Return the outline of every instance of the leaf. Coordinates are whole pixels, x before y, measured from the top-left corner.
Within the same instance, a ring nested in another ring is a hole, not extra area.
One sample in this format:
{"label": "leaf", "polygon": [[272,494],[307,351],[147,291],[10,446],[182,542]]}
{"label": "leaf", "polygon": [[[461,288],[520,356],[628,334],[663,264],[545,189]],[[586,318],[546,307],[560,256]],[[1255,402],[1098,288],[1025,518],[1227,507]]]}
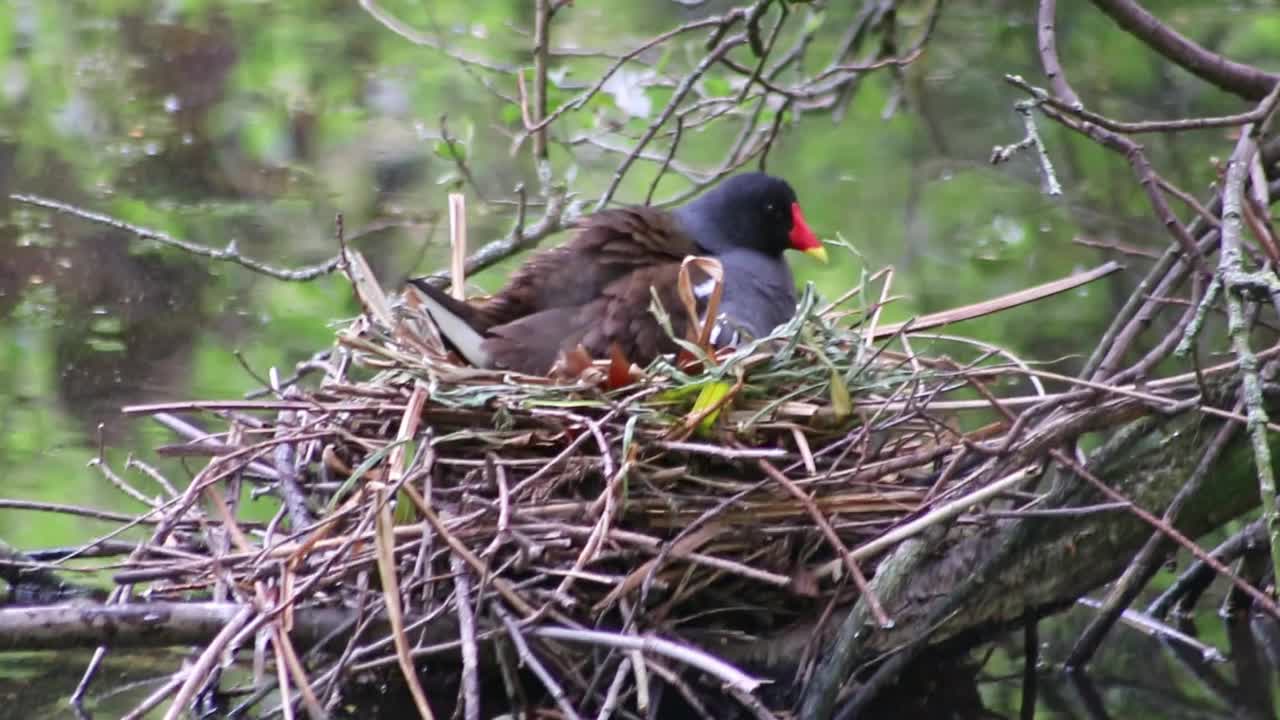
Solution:
{"label": "leaf", "polygon": [[722,401],[729,392],[732,386],[729,382],[722,381],[716,381],[705,384],[695,402],[688,416],[694,417],[715,407],[714,411],[710,412],[700,421],[697,429],[699,434],[710,434],[713,429],[722,409]]}
{"label": "leaf", "polygon": [[466,146],[458,141],[454,141],[451,148],[449,142],[441,139],[434,143],[433,150],[436,155],[441,158],[452,162],[454,161],[465,162],[467,155]]}
{"label": "leaf", "polygon": [[592,366],[592,359],[583,346],[579,345],[571,350],[562,353],[557,364],[562,372],[569,378],[578,378],[588,369]]}
{"label": "leaf", "polygon": [[[678,294],[685,308],[689,322],[689,339],[709,353],[711,349],[709,338],[718,313],[723,289],[723,267],[716,258],[689,256],[682,261],[677,284]],[[700,326],[696,299],[693,289],[694,283],[690,274],[694,269],[710,278],[714,285],[703,315],[706,319]]]}
{"label": "leaf", "polygon": [[825,20],[825,12],[819,11],[810,14],[806,19],[803,31],[806,35],[817,31],[823,24]]}
{"label": "leaf", "polygon": [[396,652],[402,672],[421,717],[427,720],[434,718],[428,701],[419,681],[411,658],[408,637],[404,628],[404,620],[400,598],[400,585],[396,573],[394,523],[384,495],[386,489],[380,489],[377,503],[378,510],[375,516],[375,558],[385,600],[385,612],[391,626]]}
{"label": "leaf", "polygon": [[635,430],[638,423],[639,417],[633,414],[628,420],[624,428],[621,452],[621,457],[624,462],[632,459],[632,454],[635,448],[634,443]]}
{"label": "leaf", "polygon": [[830,385],[833,413],[837,421],[842,421],[852,413],[852,403],[848,388],[840,374],[833,368],[831,372],[831,380]]}
{"label": "leaf", "polygon": [[606,386],[609,390],[625,387],[632,384],[631,363],[617,343],[613,343],[610,347],[610,362]]}
{"label": "leaf", "polygon": [[351,491],[359,480],[381,462],[393,449],[409,441],[394,441],[371,453],[361,462],[333,495],[326,506],[323,514],[327,516],[333,512],[344,495]]}
{"label": "leaf", "polygon": [[[394,520],[396,525],[408,525],[418,522],[420,518],[416,507],[406,492],[401,488],[397,493],[396,502],[394,510]],[[417,454],[419,447],[418,443],[411,438],[407,438],[403,452],[399,454],[401,458],[414,458]]]}
{"label": "leaf", "polygon": [[394,512],[394,524],[398,526],[411,524],[415,523],[419,520],[416,508],[412,503],[407,493],[402,488],[397,494]]}
{"label": "leaf", "polygon": [[655,400],[659,402],[674,403],[680,402],[686,400],[691,396],[702,391],[706,383],[693,383],[678,386],[662,391],[655,396]]}

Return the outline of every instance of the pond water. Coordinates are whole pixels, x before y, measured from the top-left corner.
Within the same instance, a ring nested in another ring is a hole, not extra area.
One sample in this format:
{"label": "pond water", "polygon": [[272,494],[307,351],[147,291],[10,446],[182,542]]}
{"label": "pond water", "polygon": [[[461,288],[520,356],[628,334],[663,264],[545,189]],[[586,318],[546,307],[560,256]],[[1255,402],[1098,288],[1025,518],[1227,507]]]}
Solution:
{"label": "pond water", "polygon": [[[152,450],[174,439],[165,428],[121,416],[120,407],[156,401],[242,397],[274,370],[283,376],[333,340],[331,322],[359,312],[345,280],[330,274],[308,282],[285,282],[139,237],[121,223],[290,269],[320,263],[335,254],[335,216],[388,288],[447,263],[446,193],[460,183],[469,196],[471,247],[508,231],[513,207],[482,202],[540,182],[527,151],[511,153],[520,110],[509,101],[516,87],[486,87],[485,73],[391,31],[354,2],[287,0],[115,0],[108,2],[12,0],[0,7],[0,288],[0,497],[136,513],[138,506],[87,464],[98,457],[120,470],[132,456],[180,478],[194,469]],[[1071,240],[1079,236],[1163,245],[1122,162],[1055,131],[1068,202],[1043,197],[1031,162],[994,170],[985,163],[992,147],[1022,137],[1003,73],[1036,74],[1032,4],[972,1],[948,7],[927,55],[903,73],[904,98],[889,74],[870,76],[839,121],[823,111],[801,115],[771,150],[770,171],[789,177],[819,235],[847,239],[859,252],[837,252],[826,268],[795,260],[796,274],[833,298],[873,270],[893,264],[899,300],[888,308],[888,321],[983,299],[1100,264],[1106,254]],[[1275,664],[1267,666],[1258,691],[1207,682],[1155,642],[1125,629],[1115,633],[1093,675],[1095,696],[1055,674],[1041,679],[1041,717],[1261,717],[1259,694],[1275,688]],[[1074,7],[1063,24],[1063,49],[1077,66],[1077,87],[1119,114],[1231,113],[1239,108],[1157,65],[1095,13]],[[730,7],[725,3],[577,1],[556,25],[552,107],[580,90],[598,68],[569,50],[628,48],[672,25]],[[388,9],[455,53],[527,65],[532,2],[387,3]],[[1119,280],[970,326],[965,331],[1051,360],[1085,351],[1078,341],[1097,335],[1131,281]],[[0,717],[70,717],[61,702],[76,684],[84,656],[0,656]],[[24,549],[78,546],[115,526],[81,516],[0,509],[0,539]],[[566,133],[550,152],[553,176],[588,200],[605,188],[621,156]],[[112,717],[156,687],[129,683],[165,674],[139,658],[118,662],[98,684],[97,716]],[[999,647],[983,672],[982,696],[993,711],[1017,714],[1021,640]],[[1246,55],[1279,36],[1280,12],[1272,2],[1238,3],[1229,33],[1231,47]],[[1152,152],[1185,187],[1204,187],[1214,177],[1202,146],[1156,142]],[[610,88],[600,114],[651,114],[670,89],[644,87],[639,69]],[[1150,4],[1187,33],[1217,21],[1217,10],[1191,0]],[[1061,660],[1088,611],[1079,608],[1042,631],[1045,661]],[[710,127],[677,159],[709,167],[729,131]],[[116,223],[89,222],[10,197],[36,195],[114,218]],[[622,183],[619,200],[641,201],[653,167]],[[1228,648],[1226,631],[1209,609],[1199,622],[1208,642]],[[469,178],[440,143],[446,133],[463,147]],[[473,279],[491,289],[511,266],[506,262]],[[822,21],[851,22],[854,10],[831,4]],[[130,476],[147,494],[159,491],[136,472]],[[262,518],[275,511],[270,498],[261,498]],[[1220,672],[1243,673],[1238,658]]]}

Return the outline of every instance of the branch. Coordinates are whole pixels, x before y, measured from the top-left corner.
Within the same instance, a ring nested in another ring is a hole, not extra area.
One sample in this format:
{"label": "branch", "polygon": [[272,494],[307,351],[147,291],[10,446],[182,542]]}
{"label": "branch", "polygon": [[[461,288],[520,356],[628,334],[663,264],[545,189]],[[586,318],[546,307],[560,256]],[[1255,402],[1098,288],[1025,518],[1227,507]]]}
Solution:
{"label": "branch", "polygon": [[1086,109],[1070,87],[1065,82],[1059,71],[1057,82],[1062,88],[1055,88],[1057,95],[1050,95],[1041,88],[1034,87],[1017,76],[1006,76],[1006,80],[1033,95],[1036,101],[1050,106],[1066,114],[1074,116],[1117,133],[1134,134],[1231,127],[1259,121],[1264,117],[1261,106],[1247,112],[1224,116],[1152,121],[1130,122],[1118,121]]}
{"label": "branch", "polygon": [[[535,0],[535,23],[533,55],[534,59],[534,80],[533,123],[540,123],[547,114],[547,91],[548,55],[551,11],[548,0]],[[541,126],[534,134],[534,158],[541,161],[547,160],[547,126]]]}
{"label": "branch", "polygon": [[106,215],[40,196],[24,194],[12,194],[8,197],[15,201],[52,210],[130,233],[142,239],[155,241],[195,255],[232,263],[277,279],[289,281],[306,281],[333,272],[339,265],[341,257],[335,256],[319,264],[291,270],[275,267],[254,259],[241,255],[234,241],[220,250],[170,236],[165,233],[140,226]]}
{"label": "branch", "polygon": [[[84,648],[106,645],[117,648],[149,648],[207,644],[246,606],[240,603],[226,602],[161,602],[100,605],[80,602],[41,606],[0,608],[0,651]],[[294,608],[290,637],[298,646],[309,646],[331,636],[333,628],[342,626],[353,613],[341,609],[315,608]]]}
{"label": "branch", "polygon": [[[1259,281],[1270,288],[1271,297],[1278,295],[1277,286],[1280,282],[1273,271],[1264,271],[1255,275],[1244,272],[1242,252],[1244,229],[1245,187],[1249,174],[1248,169],[1258,151],[1257,138],[1265,121],[1245,128],[1228,163],[1223,189],[1220,255],[1218,273],[1222,279],[1228,314],[1228,328],[1233,350],[1239,362],[1242,382],[1242,398],[1247,409],[1247,428],[1253,447],[1264,523],[1267,529],[1275,578],[1280,578],[1280,518],[1277,514],[1275,477],[1267,434],[1268,415],[1264,406],[1259,361],[1250,344],[1248,325],[1245,321],[1244,298]],[[1259,106],[1265,118],[1269,118],[1280,102],[1280,82]]]}
{"label": "branch", "polygon": [[1041,0],[1037,20],[1037,38],[1042,67],[1056,94],[1071,106],[1079,106],[1081,102],[1063,73],[1057,51],[1055,23],[1056,7],[1056,0]]}
{"label": "branch", "polygon": [[[1124,155],[1144,190],[1155,214],[1180,245],[1182,250],[1198,268],[1205,268],[1204,258],[1188,230],[1178,219],[1169,206],[1163,194],[1157,174],[1147,158],[1143,147],[1131,139],[1089,122],[1077,121],[1057,109],[1046,104],[1040,104],[1042,112],[1065,126],[1090,138],[1107,148]],[[1017,75],[1005,75],[1006,81],[1029,92],[1036,98],[1047,95],[1043,89],[1035,88]]]}
{"label": "branch", "polygon": [[1280,75],[1272,74],[1251,66],[1232,61],[1206,49],[1177,32],[1132,0],[1093,0],[1093,4],[1109,16],[1122,28],[1136,37],[1158,53],[1179,65],[1189,72],[1221,89],[1251,100],[1259,100],[1269,93],[1280,80]]}
{"label": "branch", "polygon": [[394,33],[414,44],[435,49],[464,64],[496,72],[513,73],[517,71],[514,67],[495,63],[486,59],[471,56],[446,48],[438,41],[407,25],[381,7],[373,0],[359,0],[359,4],[371,17]]}
{"label": "branch", "polygon": [[[545,238],[564,228],[566,224],[565,213],[568,199],[562,194],[556,193],[548,197],[545,214],[536,224],[527,228],[523,227],[524,215],[523,203],[520,207],[515,225],[505,238],[488,243],[471,255],[465,260],[465,273],[469,276],[522,251],[534,248]],[[434,282],[446,282],[450,274],[447,268],[427,276]]]}
{"label": "branch", "polygon": [[[1000,525],[990,532],[977,531],[949,544],[946,552],[928,552],[924,541],[914,557],[892,565],[883,561],[873,581],[882,602],[894,610],[895,627],[887,630],[870,628],[865,614],[850,614],[823,653],[824,657],[805,696],[801,717],[830,717],[837,691],[847,682],[853,669],[897,652],[885,668],[915,652],[952,642],[967,646],[1005,628],[1047,615],[1071,604],[1078,597],[1112,580],[1151,534],[1150,518],[1131,512],[1056,518],[1035,517]],[[1165,507],[1176,496],[1225,421],[1188,416],[1164,423],[1147,418],[1108,431],[1112,437],[1091,459],[1087,470],[1120,493],[1132,509]],[[1239,439],[1232,441],[1208,474],[1214,478],[1186,501],[1175,528],[1185,537],[1196,537],[1253,508],[1256,502],[1247,472],[1249,444]],[[1093,505],[1098,495],[1085,482],[1060,482],[1036,504],[1045,510]],[[755,650],[779,655],[793,643],[809,642],[815,628],[804,626]],[[1235,390],[1237,385],[1215,385],[1215,398]],[[725,658],[744,664],[764,656],[743,657],[728,653]],[[906,543],[897,552],[910,553]]]}
{"label": "branch", "polygon": [[1036,126],[1032,111],[1036,103],[1035,100],[1015,102],[1015,111],[1022,117],[1025,131],[1025,137],[1018,142],[1007,146],[996,146],[993,150],[989,162],[994,165],[1006,162],[1019,152],[1028,149],[1034,149],[1040,165],[1045,192],[1051,196],[1059,196],[1063,192],[1045,146]]}
{"label": "branch", "polygon": [[635,147],[619,166],[606,190],[601,196],[596,206],[597,211],[605,208],[621,183],[625,175],[638,156],[655,136],[692,89],[697,81],[731,49],[747,42],[746,35],[740,33],[726,39],[705,55],[692,72],[683,79],[666,106],[637,142]]}

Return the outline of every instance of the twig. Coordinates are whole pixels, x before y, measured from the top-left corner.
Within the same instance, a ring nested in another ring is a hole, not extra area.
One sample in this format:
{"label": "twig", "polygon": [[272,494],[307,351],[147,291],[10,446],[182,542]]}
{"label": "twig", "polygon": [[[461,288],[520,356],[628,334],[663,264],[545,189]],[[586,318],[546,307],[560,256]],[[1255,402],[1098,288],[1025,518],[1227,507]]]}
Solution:
{"label": "twig", "polygon": [[236,264],[258,273],[283,281],[306,281],[331,273],[340,266],[340,256],[336,256],[318,264],[296,269],[278,268],[241,255],[234,240],[222,249],[216,249],[170,236],[166,233],[136,225],[107,215],[39,196],[26,194],[10,194],[10,200],[45,208],[124,231],[145,240],[149,240],[182,250],[193,255]]}
{"label": "twig", "polygon": [[[1261,607],[1276,617],[1280,619],[1280,607],[1265,593],[1240,579],[1223,564],[1206,552],[1180,532],[1142,508],[1130,503],[1132,512],[1149,525],[1158,529],[1171,539],[1189,551],[1200,560],[1231,580],[1234,586],[1239,588],[1248,595]],[[1087,481],[1104,495],[1117,502],[1129,502],[1124,496],[1108,486],[1085,468],[1077,464],[1060,452],[1054,451],[1054,456],[1056,460]]]}
{"label": "twig", "polygon": [[[1176,601],[1184,609],[1193,607],[1196,599],[1218,574],[1216,567],[1203,560],[1196,560],[1162,593],[1147,606],[1146,613],[1154,618],[1163,619]],[[1222,565],[1233,562],[1251,548],[1266,543],[1267,531],[1264,523],[1259,520],[1251,523],[1222,542],[1208,554]]]}
{"label": "twig", "polygon": [[[1132,140],[1087,121],[1083,123],[1069,118],[1061,111],[1046,103],[1038,102],[1041,111],[1049,117],[1068,127],[1093,139],[1109,149],[1124,155],[1138,178],[1157,216],[1182,247],[1184,251],[1200,269],[1204,267],[1204,260],[1194,240],[1186,228],[1173,213],[1164,197],[1154,171],[1142,147]],[[1036,100],[1048,96],[1043,90],[1032,86],[1019,76],[1005,75],[1006,81],[1025,90]]]}
{"label": "twig", "polygon": [[1280,81],[1280,76],[1229,60],[1205,49],[1175,31],[1132,0],[1093,0],[1093,4],[1113,19],[1116,23],[1160,54],[1217,87],[1250,99],[1259,99],[1268,94]]}
{"label": "twig", "polygon": [[1024,138],[1018,142],[1007,146],[996,146],[993,150],[989,162],[994,165],[1006,162],[1019,151],[1026,149],[1034,149],[1040,164],[1042,178],[1045,184],[1045,193],[1051,196],[1058,196],[1063,193],[1053,166],[1035,123],[1032,111],[1038,101],[1028,100],[1015,103],[1015,110],[1022,118],[1026,134]]}
{"label": "twig", "polygon": [[432,48],[445,54],[461,63],[490,71],[509,73],[515,72],[513,67],[494,63],[486,59],[475,57],[446,48],[438,41],[422,33],[400,21],[372,0],[359,0],[361,7],[372,17],[392,32],[414,44]]}
{"label": "twig", "polygon": [[779,448],[737,448],[697,443],[661,440],[654,443],[659,447],[673,451],[701,455],[713,456],[731,460],[736,459],[785,459],[789,454],[786,450]]}
{"label": "twig", "polygon": [[549,626],[534,626],[525,630],[528,634],[537,637],[645,652],[664,656],[698,669],[716,678],[726,685],[748,693],[754,692],[763,682],[712,656],[692,648],[652,635],[627,635],[598,631]]}
{"label": "twig", "polygon": [[266,616],[256,614],[255,609],[249,605],[244,605],[225,625],[222,629],[204,649],[194,664],[185,673],[185,678],[164,716],[164,720],[176,720],[185,710],[199,688],[205,683],[227,644],[246,627],[259,626],[265,622]]}
{"label": "twig", "polygon": [[288,441],[288,435],[297,435],[294,427],[295,415],[294,411],[285,410],[280,413],[277,419],[277,437],[283,441],[274,449],[274,463],[279,479],[279,491],[289,515],[291,526],[296,530],[314,525],[314,518],[307,505],[305,492],[301,485],[301,476],[299,470],[295,445]]}
{"label": "twig", "polygon": [[467,242],[466,213],[465,196],[460,193],[449,193],[448,198],[450,241],[450,269],[451,293],[457,300],[465,300],[466,295],[465,286],[466,270],[465,265]]}
{"label": "twig", "polygon": [[868,583],[853,555],[841,540],[828,520],[814,503],[811,498],[766,460],[760,459],[756,463],[765,473],[781,485],[804,506],[809,515],[818,526],[849,573],[860,593],[866,600],[873,615],[882,628],[892,627],[893,622],[884,610]]}
{"label": "twig", "polygon": [[434,714],[420,682],[410,654],[409,642],[405,632],[404,621],[400,598],[400,587],[393,555],[394,550],[393,521],[389,504],[389,492],[384,487],[377,491],[379,496],[375,538],[377,549],[377,564],[382,586],[387,616],[392,626],[392,634],[403,677],[412,697],[419,716],[424,720],[433,720]]}
{"label": "twig", "polygon": [[661,180],[665,175],[670,166],[679,146],[683,134],[684,126],[684,118],[677,115],[675,128],[673,137],[670,143],[668,151],[652,181],[645,198],[645,204],[652,204],[654,194]]}
{"label": "twig", "polygon": [[[1083,669],[1095,653],[1105,635],[1146,585],[1159,567],[1162,556],[1166,554],[1170,544],[1162,532],[1156,530],[1130,562],[1099,608],[1099,613],[1079,636],[1065,664],[1070,668]],[[1226,422],[1220,427],[1206,449],[1191,476],[1170,502],[1163,515],[1163,521],[1171,526],[1175,524],[1183,507],[1198,491],[1239,427],[1238,423]]]}
{"label": "twig", "polygon": [[[1244,222],[1243,216],[1244,190],[1250,164],[1257,149],[1255,133],[1262,130],[1261,124],[1246,126],[1229,160],[1223,187],[1221,241],[1218,271],[1223,280],[1228,313],[1228,328],[1233,350],[1240,364],[1242,395],[1248,418],[1247,428],[1252,442],[1264,521],[1267,526],[1275,577],[1280,578],[1280,512],[1276,505],[1277,494],[1267,429],[1269,420],[1264,405],[1258,360],[1250,345],[1249,330],[1244,321],[1243,295],[1260,282],[1269,287],[1280,283],[1273,274],[1248,275],[1244,272],[1242,253]],[[1280,101],[1280,83],[1276,83],[1260,107],[1265,108],[1265,117],[1269,119]]]}
{"label": "twig", "polygon": [[465,720],[480,720],[481,701],[478,670],[479,665],[476,641],[475,618],[470,601],[471,588],[466,565],[458,555],[452,554],[450,558],[450,566],[454,576],[454,598],[457,612],[462,654],[462,679]]}
{"label": "twig", "polygon": [[[548,199],[543,216],[531,226],[525,226],[523,214],[519,215],[516,223],[506,237],[491,242],[483,246],[467,258],[464,266],[467,275],[473,275],[511,256],[534,247],[544,239],[565,227],[567,199],[562,193],[552,193]],[[449,270],[437,272],[429,276],[432,280],[445,281],[449,276]]]}
{"label": "twig", "polygon": [[[934,526],[938,525],[958,516],[968,509],[1028,480],[1040,471],[1037,466],[1030,466],[1016,471],[979,489],[935,509],[917,519],[896,528],[852,550],[851,554],[856,559],[863,560],[871,558],[889,548]],[[820,577],[831,574],[838,562],[834,560],[816,568],[815,575]]]}
{"label": "twig", "polygon": [[[566,718],[570,720],[582,720],[573,706],[569,701],[563,689],[537,657],[532,652],[525,641],[521,630],[507,612],[499,604],[493,604],[493,610],[507,630],[508,636],[514,644],[522,662],[531,670],[547,690]],[[536,628],[531,628],[530,633],[536,632]]]}
{"label": "twig", "polygon": [[1081,106],[1079,98],[1070,85],[1062,71],[1057,49],[1055,23],[1056,25],[1056,0],[1040,0],[1037,16],[1037,38],[1042,67],[1057,95],[1062,98],[1065,104],[1075,107]]}
{"label": "twig", "polygon": [[[550,29],[551,11],[548,0],[535,0],[534,14],[535,18],[533,55],[534,63],[534,97],[532,122],[539,125],[547,115],[547,96],[548,50],[550,46]],[[534,156],[536,162],[547,162],[547,127],[541,124],[534,132]]]}
{"label": "twig", "polygon": [[913,331],[922,331],[949,324],[979,317],[1074,289],[1121,270],[1123,266],[1114,262],[1108,262],[1096,268],[1034,287],[1015,292],[968,306],[922,316],[909,321],[875,328],[870,334],[877,339],[895,335],[909,324]]}
{"label": "twig", "polygon": [[746,43],[745,34],[736,34],[720,43],[707,53],[677,87],[668,103],[637,141],[633,149],[616,169],[608,186],[596,204],[596,211],[604,209],[612,198],[627,172],[639,155],[673,114],[679,105],[693,88],[696,82],[731,49]]}

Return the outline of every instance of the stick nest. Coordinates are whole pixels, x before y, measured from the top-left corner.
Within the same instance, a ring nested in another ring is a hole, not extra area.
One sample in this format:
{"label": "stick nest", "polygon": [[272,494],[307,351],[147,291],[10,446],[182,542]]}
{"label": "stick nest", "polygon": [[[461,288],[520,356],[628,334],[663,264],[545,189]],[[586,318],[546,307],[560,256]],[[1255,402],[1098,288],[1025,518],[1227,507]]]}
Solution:
{"label": "stick nest", "polygon": [[[627,717],[652,700],[653,683],[663,682],[713,717],[726,695],[737,710],[768,717],[759,677],[744,670],[749,651],[785,629],[843,616],[842,606],[868,599],[867,579],[898,538],[885,534],[979,488],[985,464],[959,451],[991,434],[982,428],[965,433],[935,407],[940,396],[961,389],[982,392],[981,378],[1010,365],[999,351],[979,349],[965,366],[913,354],[908,334],[878,325],[880,303],[857,291],[824,308],[806,291],[794,321],[769,336],[712,357],[691,341],[678,358],[661,359],[643,371],[620,362],[567,362],[551,380],[469,368],[449,357],[411,289],[391,306],[354,253],[351,274],[366,312],[338,330],[335,349],[308,366],[320,381],[276,384],[274,400],[189,403],[223,418],[231,451],[215,456],[171,507],[167,530],[204,536],[211,562],[196,562],[186,553],[153,556],[147,573],[153,598],[227,597],[266,608],[271,622],[287,623],[315,608],[347,610],[352,621],[334,630],[339,652],[311,656],[279,678],[325,702],[342,679],[361,669],[441,662],[454,669],[453,697],[479,708],[481,679],[499,678],[510,702],[557,710],[561,717],[594,716],[611,704]],[[267,524],[242,517],[241,482],[282,497],[279,513]],[[441,704],[439,689],[408,680],[419,704]],[[815,657],[812,644],[793,668]]]}

